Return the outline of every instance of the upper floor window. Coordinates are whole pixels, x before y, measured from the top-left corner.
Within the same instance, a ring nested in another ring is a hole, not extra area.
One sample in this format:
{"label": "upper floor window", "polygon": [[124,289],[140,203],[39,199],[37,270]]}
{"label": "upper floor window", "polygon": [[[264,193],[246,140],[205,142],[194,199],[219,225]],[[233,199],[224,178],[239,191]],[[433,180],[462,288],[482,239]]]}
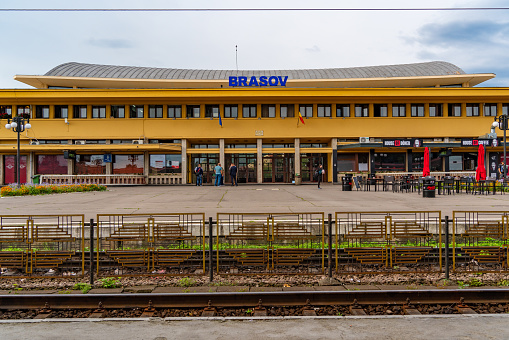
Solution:
{"label": "upper floor window", "polygon": [[485,103],[484,106],[484,116],[492,116],[496,117],[497,115],[497,104],[493,103]]}
{"label": "upper floor window", "polygon": [[186,105],[186,118],[200,118],[200,106],[198,105]]}
{"label": "upper floor window", "polygon": [[219,116],[219,105],[206,105],[205,108],[205,117],[208,118],[218,118]]}
{"label": "upper floor window", "polygon": [[280,107],[280,117],[283,118],[291,117],[295,117],[294,108],[296,107],[292,104],[281,104]]}
{"label": "upper floor window", "polygon": [[38,118],[49,119],[49,106],[37,105],[36,108],[36,116],[34,117]]}
{"label": "upper floor window", "polygon": [[255,104],[247,104],[242,106],[243,117],[246,118],[256,118],[257,114],[257,108]]}
{"label": "upper floor window", "polygon": [[261,109],[262,109],[261,116],[265,118],[275,118],[276,116],[276,105],[270,104],[262,104]]}
{"label": "upper floor window", "polygon": [[21,106],[17,106],[17,114],[18,116],[22,116],[25,118],[30,118],[31,116],[31,106],[29,105],[19,105]]}
{"label": "upper floor window", "polygon": [[350,117],[350,105],[346,104],[337,104],[336,107],[336,117]]}
{"label": "upper floor window", "polygon": [[411,117],[424,117],[424,104],[411,104]]}
{"label": "upper floor window", "polygon": [[509,104],[502,104],[502,114],[507,115],[509,115]]}
{"label": "upper floor window", "polygon": [[479,104],[467,103],[466,106],[466,116],[479,116],[480,114],[480,106]]}
{"label": "upper floor window", "polygon": [[149,118],[163,118],[163,106],[161,105],[149,105]]}
{"label": "upper floor window", "polygon": [[443,115],[443,111],[442,104],[429,104],[429,116],[432,117],[442,117]]}
{"label": "upper floor window", "polygon": [[309,117],[313,117],[313,105],[309,104],[307,105],[299,105],[299,111],[302,116],[307,118]]}
{"label": "upper floor window", "polygon": [[167,117],[170,118],[182,118],[182,107],[179,105],[169,105],[168,108]]}
{"label": "upper floor window", "polygon": [[393,104],[392,107],[392,116],[395,117],[406,117],[406,105],[404,104]]}
{"label": "upper floor window", "polygon": [[317,107],[317,117],[331,117],[331,105],[329,104],[318,104]]}
{"label": "upper floor window", "polygon": [[92,106],[92,118],[106,118],[106,107],[104,106]]}
{"label": "upper floor window", "polygon": [[55,105],[54,108],[55,111],[54,115],[56,119],[61,119],[68,118],[68,106],[66,105]]}
{"label": "upper floor window", "polygon": [[355,107],[355,117],[369,117],[369,105],[367,104],[356,104]]}
{"label": "upper floor window", "polygon": [[111,117],[116,118],[125,118],[125,106],[123,105],[111,105]]}
{"label": "upper floor window", "polygon": [[144,106],[142,105],[130,105],[129,108],[130,118],[144,118]]}
{"label": "upper floor window", "polygon": [[0,119],[11,118],[12,116],[12,106],[8,105],[3,105],[1,106],[0,107]]}
{"label": "upper floor window", "polygon": [[374,117],[387,117],[388,115],[388,105],[386,104],[374,104],[374,113],[373,111]]}
{"label": "upper floor window", "polygon": [[448,116],[451,117],[460,117],[461,115],[461,104],[448,104]]}
{"label": "upper floor window", "polygon": [[238,118],[238,105],[224,105],[224,117],[227,118]]}
{"label": "upper floor window", "polygon": [[86,119],[87,117],[87,106],[85,105],[73,105],[73,118],[80,119]]}

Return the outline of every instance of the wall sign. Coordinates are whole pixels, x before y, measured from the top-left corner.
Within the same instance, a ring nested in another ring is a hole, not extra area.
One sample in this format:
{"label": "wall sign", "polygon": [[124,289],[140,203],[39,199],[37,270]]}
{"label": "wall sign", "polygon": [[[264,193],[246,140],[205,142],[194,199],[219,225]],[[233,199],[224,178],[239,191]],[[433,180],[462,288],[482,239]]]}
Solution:
{"label": "wall sign", "polygon": [[497,139],[479,139],[467,138],[461,140],[461,146],[464,147],[476,147],[482,144],[486,147],[487,146],[497,147],[498,146],[502,144],[500,142],[497,137]]}
{"label": "wall sign", "polygon": [[245,76],[241,76],[237,77],[235,76],[229,76],[229,87],[243,87],[266,86],[285,86],[289,76],[269,76],[271,77],[263,76],[258,77],[254,76],[249,78]]}
{"label": "wall sign", "polygon": [[383,142],[383,147],[400,147],[415,148],[422,147],[423,145],[423,140],[421,139],[384,139]]}

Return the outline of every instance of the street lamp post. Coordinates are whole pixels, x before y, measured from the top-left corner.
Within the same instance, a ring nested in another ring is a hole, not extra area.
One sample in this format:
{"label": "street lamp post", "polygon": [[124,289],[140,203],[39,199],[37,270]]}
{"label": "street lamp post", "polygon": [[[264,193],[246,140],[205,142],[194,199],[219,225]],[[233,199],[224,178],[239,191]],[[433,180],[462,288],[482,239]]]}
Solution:
{"label": "street lamp post", "polygon": [[494,121],[492,124],[493,129],[498,127],[501,130],[503,130],[503,155],[504,153],[503,160],[504,164],[503,169],[503,178],[505,179],[507,175],[507,171],[506,144],[506,132],[508,128],[508,118],[507,114],[502,114],[498,117],[494,117]]}
{"label": "street lamp post", "polygon": [[17,185],[20,186],[21,177],[20,176],[21,169],[20,168],[20,133],[25,131],[25,129],[30,129],[31,125],[29,122],[29,118],[26,119],[22,116],[17,116],[12,118],[12,123],[10,118],[5,126],[6,129],[12,129],[12,131],[17,133],[17,156],[16,160],[17,178]]}

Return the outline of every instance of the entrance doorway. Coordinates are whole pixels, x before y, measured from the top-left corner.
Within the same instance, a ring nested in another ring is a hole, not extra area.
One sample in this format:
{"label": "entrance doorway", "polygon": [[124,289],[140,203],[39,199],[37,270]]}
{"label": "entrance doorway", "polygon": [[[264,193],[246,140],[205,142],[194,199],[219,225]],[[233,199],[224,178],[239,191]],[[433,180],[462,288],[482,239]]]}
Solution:
{"label": "entrance doorway", "polygon": [[226,182],[231,184],[231,180],[229,170],[229,168],[232,163],[237,166],[237,179],[238,183],[257,183],[257,172],[256,168],[257,160],[257,154],[225,154],[226,163],[223,168],[225,172],[225,177]]}
{"label": "entrance doorway", "polygon": [[[321,164],[323,165],[323,169],[328,169],[327,164],[328,155],[320,153],[302,153],[301,156],[301,176],[303,182],[315,182],[318,180],[313,177],[314,172],[319,166]],[[325,177],[321,180],[325,180],[327,178],[327,174]]]}
{"label": "entrance doorway", "polygon": [[294,154],[263,154],[263,183],[292,183],[294,180]]}
{"label": "entrance doorway", "polygon": [[[18,156],[12,155],[5,155],[4,158],[4,183],[6,184],[17,183],[17,170],[16,157]],[[26,163],[27,157],[22,155],[20,158],[20,183],[26,183],[27,178]]]}
{"label": "entrance doorway", "polygon": [[196,183],[196,176],[194,173],[194,168],[199,164],[201,164],[203,171],[203,184],[209,183],[214,183],[215,178],[214,177],[214,168],[219,162],[219,154],[192,154],[191,157],[191,176],[190,176],[192,183]]}

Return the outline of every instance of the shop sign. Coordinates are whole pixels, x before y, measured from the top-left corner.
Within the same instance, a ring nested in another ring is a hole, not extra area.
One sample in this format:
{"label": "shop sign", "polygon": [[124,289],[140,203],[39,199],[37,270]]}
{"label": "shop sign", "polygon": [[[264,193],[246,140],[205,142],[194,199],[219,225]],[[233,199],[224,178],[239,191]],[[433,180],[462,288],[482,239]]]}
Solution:
{"label": "shop sign", "polygon": [[245,76],[229,76],[229,87],[239,87],[270,86],[285,86],[289,76],[261,76],[259,77],[253,76],[249,78]]}
{"label": "shop sign", "polygon": [[423,145],[423,143],[422,139],[384,139],[383,142],[383,147],[405,147],[410,148],[415,147],[415,148],[424,146]]}
{"label": "shop sign", "polygon": [[469,138],[465,139],[461,139],[461,146],[464,147],[478,147],[479,145],[496,147],[500,145],[499,140],[497,139],[476,139]]}

